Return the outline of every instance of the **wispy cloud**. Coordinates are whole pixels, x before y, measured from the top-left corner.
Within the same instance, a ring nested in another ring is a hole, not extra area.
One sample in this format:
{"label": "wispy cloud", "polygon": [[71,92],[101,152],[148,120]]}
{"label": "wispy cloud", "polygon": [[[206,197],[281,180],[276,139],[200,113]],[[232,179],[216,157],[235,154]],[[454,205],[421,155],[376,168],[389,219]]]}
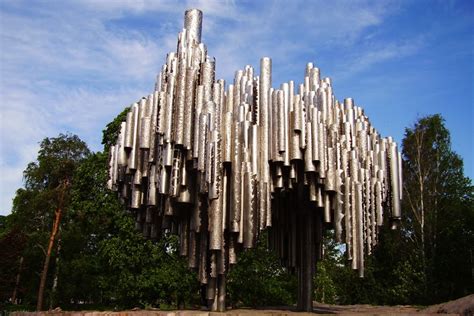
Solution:
{"label": "wispy cloud", "polygon": [[416,53],[425,45],[424,37],[420,36],[409,40],[399,41],[393,41],[372,43],[363,47],[363,49],[355,50],[353,54],[349,54],[349,58],[341,63],[341,70],[337,73],[333,74],[339,79],[345,79],[353,77],[361,72],[379,64],[391,61],[399,60]]}
{"label": "wispy cloud", "polygon": [[217,58],[217,75],[231,81],[235,71],[250,63],[258,68],[259,57],[270,56],[274,59],[275,85],[280,78],[300,80],[306,60],[301,59],[301,55],[318,57],[340,52],[348,58],[345,63],[352,66],[351,72],[356,73],[374,64],[417,51],[417,44],[384,41],[381,45],[375,35],[373,46],[368,45],[358,48],[360,41],[365,40],[389,16],[398,10],[398,4],[387,1],[330,1],[283,1],[242,2],[234,1],[187,1],[117,0],[104,1],[80,0],[73,2],[56,2],[40,1],[33,7],[27,1],[3,1],[0,5],[0,56],[1,148],[0,213],[9,211],[14,192],[21,185],[22,171],[28,162],[35,159],[39,141],[43,138],[67,131],[75,132],[95,150],[100,150],[101,132],[104,126],[127,105],[151,91],[155,78],[167,53],[176,47],[176,36],[182,27],[182,16],[185,9],[195,7],[204,10],[204,24],[203,37],[208,47],[208,54]]}
{"label": "wispy cloud", "polygon": [[150,36],[133,30],[128,32],[108,29],[106,25],[107,19],[103,19],[99,14],[90,13],[82,16],[69,10],[57,10],[53,7],[39,7],[37,14],[20,11],[14,6],[0,10],[1,71],[0,88],[1,112],[0,130],[1,140],[1,153],[0,212],[8,212],[14,192],[21,186],[22,172],[28,162],[35,159],[39,141],[45,137],[68,131],[76,133],[90,144],[94,150],[99,149],[102,127],[116,115],[121,109],[151,90],[156,72],[160,63],[167,51],[172,49],[171,35],[163,34],[158,42]]}

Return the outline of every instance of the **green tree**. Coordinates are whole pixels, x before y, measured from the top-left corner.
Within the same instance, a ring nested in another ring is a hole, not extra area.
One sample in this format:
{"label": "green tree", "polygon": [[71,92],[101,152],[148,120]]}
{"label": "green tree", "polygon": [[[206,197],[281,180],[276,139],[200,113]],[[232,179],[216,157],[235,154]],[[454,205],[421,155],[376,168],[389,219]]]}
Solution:
{"label": "green tree", "polygon": [[334,230],[328,230],[323,233],[323,259],[317,262],[316,271],[314,278],[314,283],[315,297],[316,301],[323,303],[333,304],[338,302],[338,289],[335,278],[340,269],[344,268],[344,257],[339,248],[339,244],[335,242]]}
{"label": "green tree", "polygon": [[90,152],[86,144],[77,135],[63,134],[59,134],[59,136],[54,138],[45,138],[40,144],[40,149],[38,153],[37,161],[29,163],[24,173],[25,183],[26,189],[35,190],[55,190],[64,180],[71,180],[75,170],[79,162],[88,156]]}
{"label": "green tree", "polygon": [[[24,305],[18,308],[34,309],[36,294],[40,281],[38,277],[43,267],[49,238],[51,247],[51,272],[45,273],[45,298],[50,300],[50,306],[60,306],[64,309],[107,308],[124,308],[153,306],[170,307],[186,304],[194,304],[198,299],[198,282],[195,274],[188,270],[184,258],[180,257],[176,236],[165,235],[157,243],[144,239],[140,232],[135,231],[133,218],[125,211],[115,192],[108,190],[106,184],[107,180],[108,148],[116,139],[120,125],[128,110],[127,108],[104,129],[104,152],[89,153],[86,146],[75,136],[66,135],[45,139],[41,144],[37,161],[29,164],[25,172],[25,188],[18,189],[14,202],[12,214],[2,219],[0,229],[0,242],[7,242],[16,234],[14,230],[16,226],[27,236],[24,248],[17,244],[19,251],[8,250],[13,255],[0,262],[0,272],[9,276],[5,285],[5,300],[10,299],[13,292],[17,271],[22,271],[18,295]],[[56,235],[51,239],[51,227],[58,218],[55,213],[58,208],[60,186],[66,179],[69,184],[64,196],[61,217],[61,225],[57,225]],[[20,256],[25,258],[20,270]]]}
{"label": "green tree", "polygon": [[296,302],[297,284],[296,276],[290,274],[282,267],[276,254],[268,249],[266,243],[268,234],[264,233],[259,236],[255,249],[246,249],[240,254],[236,265],[232,267],[228,275],[228,290],[229,298],[233,305],[253,306],[251,307],[264,306],[292,305]]}
{"label": "green tree", "polygon": [[402,219],[402,229],[392,230],[389,221],[386,221],[380,230],[378,244],[373,254],[368,263],[377,285],[376,289],[371,294],[373,298],[373,303],[387,305],[406,304],[421,303],[423,297],[422,292],[423,277],[421,273],[421,261],[410,240],[412,232],[405,229],[406,215],[404,212]]}
{"label": "green tree", "polygon": [[107,179],[107,163],[108,155],[100,152],[91,155],[80,164],[74,173],[74,182],[71,188],[70,208],[64,219],[65,224],[61,232],[62,238],[61,263],[57,295],[56,299],[61,306],[66,307],[71,304],[76,307],[79,302],[99,303],[103,301],[101,293],[102,288],[98,284],[104,271],[98,254],[100,242],[116,231],[114,222],[117,215],[122,213],[122,208],[116,196],[106,188],[105,183]]}
{"label": "green tree", "polygon": [[101,284],[107,293],[107,297],[115,299],[110,303],[126,308],[138,306],[142,307],[151,306],[168,308],[181,306],[186,303],[193,304],[198,300],[198,288],[197,276],[188,270],[184,258],[179,257],[177,236],[166,236],[156,243],[144,239],[141,234],[135,231],[133,220],[124,216],[122,220],[121,227],[119,234],[101,242],[100,255],[103,261],[103,266],[106,270],[102,277]]}
{"label": "green tree", "polygon": [[104,146],[104,153],[108,153],[111,146],[115,145],[119,134],[120,133],[121,123],[126,120],[127,113],[130,111],[130,107],[126,107],[122,111],[114,120],[107,124],[105,129],[101,132],[103,133],[102,143]]}
{"label": "green tree", "polygon": [[180,303],[193,303],[196,298],[198,285],[196,276],[186,268],[185,260],[179,257],[177,250],[177,239],[173,236],[164,236],[158,243],[144,239],[140,232],[135,231],[134,220],[124,209],[115,192],[110,191],[106,185],[107,179],[108,147],[116,141],[117,132],[128,110],[127,108],[105,127],[103,134],[104,152],[95,153],[84,160],[76,170],[74,176],[74,183],[71,189],[71,204],[62,233],[62,247],[60,277],[58,287],[58,301],[63,308],[73,309],[96,308],[125,308],[153,306],[176,306]]}
{"label": "green tree", "polygon": [[[44,261],[39,284],[33,281],[34,275],[29,276],[30,283],[35,285],[28,288],[38,288],[37,308],[41,310],[43,303],[44,291],[47,283],[50,260],[54,250],[54,243],[60,230],[61,218],[64,210],[67,210],[69,202],[69,191],[75,170],[80,162],[90,154],[86,144],[75,135],[61,134],[54,138],[45,138],[40,144],[37,161],[29,163],[24,173],[25,188],[18,190],[13,202],[12,214],[9,218],[10,229],[20,229],[28,238],[28,242],[25,248],[25,264],[29,271],[39,272],[40,261]],[[31,293],[28,293],[28,301],[32,300]]]}
{"label": "green tree", "polygon": [[404,211],[405,217],[404,223],[405,236],[414,251],[412,255],[419,259],[423,295],[427,303],[454,298],[472,293],[474,281],[472,274],[472,256],[474,241],[474,210],[473,187],[470,179],[464,176],[462,159],[451,149],[450,133],[444,124],[444,120],[440,115],[436,114],[419,119],[412,127],[406,129],[403,144]]}

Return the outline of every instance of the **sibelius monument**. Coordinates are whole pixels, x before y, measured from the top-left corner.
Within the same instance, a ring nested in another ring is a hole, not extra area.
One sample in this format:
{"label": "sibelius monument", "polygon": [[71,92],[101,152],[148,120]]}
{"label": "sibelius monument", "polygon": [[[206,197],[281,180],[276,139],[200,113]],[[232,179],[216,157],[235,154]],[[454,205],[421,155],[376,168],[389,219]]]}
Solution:
{"label": "sibelius monument", "polygon": [[401,158],[392,137],[382,138],[374,128],[362,109],[349,97],[340,103],[334,96],[330,78],[320,78],[320,70],[309,63],[306,68],[303,83],[296,85],[292,80],[273,88],[271,58],[261,58],[259,74],[250,65],[236,72],[233,84],[226,86],[224,80],[215,80],[215,60],[208,56],[206,47],[201,41],[202,12],[193,8],[185,12],[184,30],[178,36],[177,51],[169,53],[159,75],[153,92],[132,105],[121,128],[116,145],[111,147],[108,186],[115,190],[136,219],[136,226],[147,238],[158,239],[165,230],[179,234],[181,255],[186,256],[189,267],[197,271],[200,283],[206,286],[207,302],[213,311],[225,311],[226,273],[237,261],[240,250],[254,247],[260,231],[268,229],[268,245],[277,252],[285,268],[298,275],[298,310],[312,311],[312,282],[317,261],[322,257],[322,230],[334,228],[336,241],[345,243],[347,258],[353,269],[364,275],[364,257],[371,254],[378,241],[378,233],[384,219],[388,217],[394,229],[400,219],[400,202],[402,197]]}

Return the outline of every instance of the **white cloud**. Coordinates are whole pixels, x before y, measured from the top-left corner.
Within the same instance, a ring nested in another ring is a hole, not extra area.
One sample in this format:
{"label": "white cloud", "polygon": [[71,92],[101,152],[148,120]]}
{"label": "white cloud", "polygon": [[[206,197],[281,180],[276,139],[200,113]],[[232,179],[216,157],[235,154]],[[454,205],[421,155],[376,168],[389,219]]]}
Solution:
{"label": "white cloud", "polygon": [[0,83],[1,118],[0,123],[1,151],[0,214],[10,211],[13,194],[21,186],[22,173],[28,162],[35,160],[38,148],[38,142],[45,137],[54,136],[61,132],[71,131],[78,134],[96,150],[100,149],[101,129],[126,106],[151,90],[157,69],[166,52],[171,49],[171,35],[163,36],[160,42],[138,32],[116,32],[106,29],[105,21],[95,16],[82,17],[66,12],[57,11],[53,10],[40,10],[41,14],[31,16],[12,13],[5,10],[0,11],[1,70]]}
{"label": "white cloud", "polygon": [[374,45],[369,45],[362,50],[356,51],[348,60],[341,62],[341,70],[334,76],[340,79],[344,79],[355,76],[361,72],[379,64],[392,60],[402,59],[419,51],[425,44],[424,38],[422,36],[408,40],[395,42],[380,42]]}
{"label": "white cloud", "polygon": [[[208,54],[217,58],[217,76],[231,79],[235,71],[251,63],[258,69],[259,57],[270,56],[279,63],[273,65],[277,74],[293,68],[293,73],[302,73],[305,61],[299,58],[300,53],[314,50],[349,49],[368,30],[381,24],[386,16],[396,8],[389,2],[375,2],[318,1],[307,3],[296,1],[277,2],[269,1],[253,4],[230,1],[185,1],[119,0],[103,1],[81,0],[74,2],[57,3],[39,2],[33,10],[27,2],[5,2],[0,7],[0,97],[1,115],[0,128],[2,177],[0,181],[1,197],[0,214],[9,212],[14,191],[21,185],[22,171],[28,162],[35,159],[39,141],[45,137],[68,131],[76,133],[95,150],[100,149],[101,131],[123,108],[152,90],[155,78],[168,52],[175,49],[177,32],[182,29],[182,18],[185,9],[195,7],[204,10],[203,38],[208,47]],[[374,62],[394,58],[389,44],[386,49],[364,55],[360,52],[351,56],[355,64],[353,71],[358,71]],[[140,22],[152,23],[151,26],[140,26]],[[302,80],[289,76],[287,80]]]}
{"label": "white cloud", "polygon": [[37,142],[48,133],[52,131],[45,117],[40,109],[36,109],[29,105],[36,99],[34,94],[22,89],[16,90],[10,89],[3,91],[4,86],[2,85],[1,98],[2,106],[0,122],[0,174],[1,178],[0,183],[0,202],[2,207],[0,214],[8,210],[11,205],[14,194],[21,185],[22,181],[22,173],[25,168],[27,163],[34,157],[38,149]]}
{"label": "white cloud", "polygon": [[[292,73],[302,74],[305,63],[315,60],[301,60],[301,55],[312,55],[317,58],[316,53],[323,51],[333,51],[340,50],[350,53],[357,51],[361,37],[368,31],[379,26],[387,16],[397,10],[396,6],[390,2],[386,1],[371,3],[364,1],[349,2],[345,1],[315,1],[311,2],[293,1],[268,1],[260,3],[260,7],[252,11],[243,9],[239,6],[234,7],[230,6],[220,11],[231,12],[218,18],[227,18],[230,23],[222,23],[214,28],[214,32],[207,35],[210,54],[216,57],[218,74],[228,79],[232,78],[235,71],[250,63],[257,67],[260,57],[269,56],[274,59],[274,71],[286,73],[291,69]],[[288,80],[302,80],[298,78],[284,78]],[[205,25],[209,22],[205,15]],[[295,66],[300,68],[295,72]]]}

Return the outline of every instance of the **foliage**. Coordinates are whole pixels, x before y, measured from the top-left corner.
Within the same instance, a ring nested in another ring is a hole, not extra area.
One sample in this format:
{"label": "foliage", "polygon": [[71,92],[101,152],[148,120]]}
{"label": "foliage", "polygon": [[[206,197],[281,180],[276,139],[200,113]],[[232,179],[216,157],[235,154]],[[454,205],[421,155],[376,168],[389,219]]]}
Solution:
{"label": "foliage", "polygon": [[78,162],[85,158],[90,152],[85,143],[76,135],[61,134],[57,137],[53,138],[45,138],[40,144],[40,149],[38,153],[37,162],[30,162],[24,172],[25,182],[25,186],[27,190],[37,190],[56,189],[62,180],[71,179]]}
{"label": "foliage", "polygon": [[103,131],[103,134],[102,143],[104,146],[104,153],[108,153],[111,146],[115,144],[117,139],[120,132],[121,123],[126,120],[127,113],[130,111],[130,107],[126,107],[112,122],[108,123],[106,127]]}
{"label": "foliage", "polygon": [[[400,230],[392,230],[388,221],[381,229],[379,243],[372,257],[375,269],[374,274],[380,284],[380,288],[376,296],[376,302],[380,304],[407,304],[420,301],[422,290],[421,286],[422,282],[422,276],[419,272],[420,262],[418,255],[413,252],[413,248],[407,245],[407,235],[403,228]],[[401,215],[405,218],[406,214]]]}
{"label": "foliage", "polygon": [[405,240],[407,248],[412,250],[412,256],[419,259],[421,267],[415,267],[416,271],[422,275],[422,289],[424,303],[431,303],[442,300],[447,300],[472,293],[474,289],[472,279],[472,253],[474,249],[474,204],[473,187],[470,179],[463,176],[463,161],[451,148],[450,135],[441,116],[437,114],[419,119],[412,128],[407,128],[403,142],[404,194],[404,228],[407,232]]}
{"label": "foliage", "polygon": [[257,306],[267,306],[288,305],[296,303],[296,278],[283,269],[275,253],[267,249],[266,244],[267,233],[260,234],[260,236],[254,249],[246,249],[240,254],[238,263],[232,267],[228,276],[228,290],[229,298],[233,305],[239,305],[256,307]]}
{"label": "foliage", "polygon": [[1,237],[6,233],[8,233],[8,222],[7,224],[8,217],[6,216],[0,215],[0,237]]}
{"label": "foliage", "polygon": [[59,278],[59,288],[57,300],[61,304],[97,301],[102,299],[101,288],[97,286],[103,269],[101,266],[100,259],[97,255],[100,241],[113,233],[114,223],[114,216],[121,213],[121,206],[112,192],[107,191],[104,184],[107,177],[106,165],[108,156],[100,152],[92,155],[81,164],[74,175],[74,184],[71,190],[71,206],[66,218],[62,233],[62,260]]}
{"label": "foliage", "polygon": [[[183,259],[177,255],[176,237],[167,236],[157,243],[144,239],[141,234],[135,231],[132,217],[125,213],[115,193],[106,189],[107,169],[107,154],[97,153],[90,156],[81,163],[74,176],[75,181],[71,191],[71,204],[67,219],[62,231],[62,247],[57,302],[62,308],[75,309],[83,309],[88,307],[109,306],[113,308],[127,308],[151,306],[158,306],[163,302],[176,307],[178,302],[194,303],[197,290],[197,278],[186,267]],[[166,248],[174,251],[164,252]]]}
{"label": "foliage", "polygon": [[[20,257],[24,257],[23,269],[21,273],[21,282],[18,294],[19,299],[27,305],[32,305],[36,300],[36,295],[38,288],[39,276],[45,256],[47,243],[53,220],[55,210],[60,198],[59,186],[66,181],[70,182],[79,163],[91,153],[86,144],[75,135],[61,134],[57,137],[46,138],[41,142],[36,162],[30,162],[24,172],[25,188],[18,189],[13,202],[12,214],[8,217],[7,222],[10,232],[16,231],[24,235],[26,241],[23,248],[14,256],[17,263]],[[63,208],[67,209],[69,196],[67,191]]]}
{"label": "foliage", "polygon": [[[2,218],[2,238],[14,234],[17,226],[28,237],[26,244],[17,251],[5,248],[12,259],[1,263],[1,271],[8,275],[6,300],[11,293],[11,280],[15,279],[20,253],[25,257],[19,296],[24,308],[34,308],[40,273],[44,256],[44,250],[52,223],[57,197],[57,187],[65,178],[71,183],[58,242],[61,246],[61,252],[54,251],[46,284],[46,298],[55,306],[78,309],[103,306],[124,308],[166,305],[175,307],[179,304],[196,302],[198,285],[196,276],[187,269],[184,259],[178,256],[176,237],[166,236],[158,242],[147,241],[134,229],[132,217],[125,213],[115,193],[106,189],[108,153],[99,152],[91,155],[85,144],[77,136],[61,135],[55,138],[48,138],[42,141],[37,161],[29,164],[25,172],[25,187],[17,191],[12,212],[6,219]],[[123,111],[104,131],[104,143],[106,147],[116,140],[118,128],[127,111]],[[58,278],[58,291],[51,292],[54,276]]]}
{"label": "foliage", "polygon": [[328,260],[323,260],[317,263],[316,275],[314,281],[315,295],[316,301],[323,303],[331,304],[335,304],[337,299],[336,287],[332,278],[331,275],[329,263]]}
{"label": "foliage", "polygon": [[100,283],[108,297],[114,297],[117,304],[122,307],[132,307],[138,305],[159,306],[163,304],[177,308],[181,303],[195,303],[198,299],[198,284],[196,275],[188,271],[184,258],[180,258],[177,249],[177,236],[166,236],[155,244],[150,241],[145,241],[141,235],[133,230],[133,223],[125,218],[123,218],[121,234],[106,240],[101,243],[100,255],[105,261],[103,265],[109,272],[102,278]]}
{"label": "foliage", "polygon": [[342,256],[334,237],[334,230],[328,230],[323,235],[323,240],[324,258],[317,262],[316,271],[313,281],[316,301],[323,303],[333,304],[338,301],[337,289],[337,285],[334,278],[336,272],[344,266],[341,264]]}
{"label": "foliage", "polygon": [[[77,170],[71,196],[71,210],[67,229],[63,231],[63,257],[61,269],[59,300],[62,306],[67,306],[72,300],[74,308],[78,308],[78,304],[99,304],[123,308],[158,306],[164,302],[169,306],[176,306],[180,303],[194,303],[197,290],[197,277],[187,269],[184,260],[178,256],[176,237],[166,236],[158,242],[147,241],[135,230],[132,217],[125,212],[116,194],[106,188],[108,155],[104,148],[104,152],[96,153],[83,162]],[[105,148],[116,141],[117,129],[128,110],[127,108],[111,122],[104,131],[103,143]]]}
{"label": "foliage", "polygon": [[19,262],[27,240],[27,236],[18,228],[14,228],[0,237],[0,278],[3,282],[0,282],[0,307],[2,302],[6,302],[10,298],[15,287],[17,274],[20,267]]}

